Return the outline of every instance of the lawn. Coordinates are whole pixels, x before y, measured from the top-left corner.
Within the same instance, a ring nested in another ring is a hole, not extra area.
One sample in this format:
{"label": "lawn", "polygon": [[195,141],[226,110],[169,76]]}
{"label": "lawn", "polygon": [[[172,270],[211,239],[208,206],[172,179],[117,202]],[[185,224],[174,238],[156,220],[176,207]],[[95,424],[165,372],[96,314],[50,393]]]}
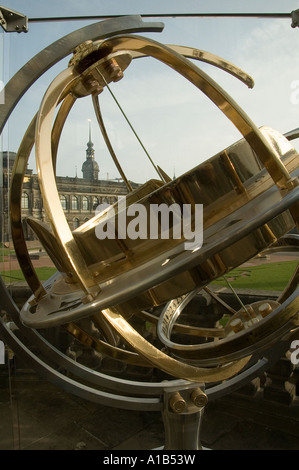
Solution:
{"label": "lawn", "polygon": [[[238,289],[265,290],[282,291],[291,277],[297,265],[297,261],[283,261],[285,262],[272,263],[268,263],[252,267],[240,267],[231,271],[226,275],[226,279],[229,281],[233,288]],[[23,273],[19,270],[13,270],[9,271],[1,271],[0,273],[6,283],[13,282],[24,281]],[[41,267],[36,269],[37,275],[41,281],[47,280],[50,277],[57,271],[55,267]],[[212,284],[227,287],[227,283],[223,278],[219,278]]]}
{"label": "lawn", "polygon": [[[282,291],[285,287],[292,275],[298,263],[297,261],[283,261],[285,262],[272,263],[268,263],[252,267],[239,267],[229,272],[226,276],[226,278],[235,289],[242,289],[265,290]],[[227,287],[227,282],[223,279],[220,278],[213,282],[213,285],[219,285]]]}
{"label": "lawn", "polygon": [[[21,270],[19,268],[18,270],[4,271],[0,271],[1,276],[5,282],[6,283],[12,283],[21,282],[25,280],[24,276]],[[54,274],[57,270],[55,267],[41,267],[35,269],[40,280],[42,281],[46,280]]]}

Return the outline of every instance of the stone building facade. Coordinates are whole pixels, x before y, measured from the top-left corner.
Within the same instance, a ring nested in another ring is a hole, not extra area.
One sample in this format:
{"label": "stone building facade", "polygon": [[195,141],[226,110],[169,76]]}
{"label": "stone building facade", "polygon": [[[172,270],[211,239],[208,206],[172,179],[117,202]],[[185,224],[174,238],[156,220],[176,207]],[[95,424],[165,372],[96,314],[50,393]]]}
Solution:
{"label": "stone building facade", "polygon": [[[83,163],[82,168],[83,177],[68,177],[56,176],[56,182],[58,191],[63,210],[70,227],[73,230],[94,216],[96,208],[101,204],[112,204],[117,201],[119,197],[126,195],[128,191],[124,182],[116,180],[102,180],[98,178],[99,172],[99,166],[95,159],[93,145],[90,139],[88,140],[86,154],[86,159]],[[26,217],[33,217],[43,222],[47,223],[47,218],[44,207],[38,180],[38,176],[31,170],[27,169],[24,179],[22,191],[21,202],[23,228],[26,240],[35,240],[35,235],[26,223]],[[9,231],[9,201],[8,190],[10,183],[10,177],[16,155],[14,152],[2,152],[2,168],[3,176],[0,180],[4,181],[1,190],[2,195],[0,203],[1,207],[1,223],[0,234],[2,243],[10,240]],[[138,184],[130,182],[133,189],[138,188]]]}

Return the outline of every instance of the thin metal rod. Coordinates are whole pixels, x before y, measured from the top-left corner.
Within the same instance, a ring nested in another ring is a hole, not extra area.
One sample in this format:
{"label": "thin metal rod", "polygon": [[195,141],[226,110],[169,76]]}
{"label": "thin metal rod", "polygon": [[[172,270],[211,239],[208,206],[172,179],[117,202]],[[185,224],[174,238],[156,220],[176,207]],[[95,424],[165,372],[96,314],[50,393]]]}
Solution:
{"label": "thin metal rod", "polygon": [[[224,17],[229,18],[291,18],[293,13],[155,13],[153,14],[140,14],[141,17],[146,18],[205,18],[209,17],[213,18],[217,17],[224,18]],[[129,16],[124,14],[125,15],[106,15],[84,16],[51,17],[44,17],[28,18],[28,22],[34,23],[41,22],[67,21],[90,20],[98,20],[103,19],[118,18],[122,16]]]}
{"label": "thin metal rod", "polygon": [[227,284],[228,286],[231,290],[242,307],[245,311],[246,312],[248,313],[248,311],[246,307],[237,293],[234,289],[230,282],[228,280],[224,275],[223,278]]}
{"label": "thin metal rod", "polygon": [[104,139],[111,156],[119,172],[129,191],[132,192],[133,189],[124,172],[118,160],[111,143],[107,132],[104,123],[102,115],[100,108],[98,96],[93,96],[92,99],[95,112],[97,120],[99,125]]}
{"label": "thin metal rod", "polygon": [[151,163],[161,179],[164,183],[166,182],[162,174],[159,170],[159,169],[155,164],[149,154],[135,130],[132,125],[121,106],[116,97],[109,86],[105,78],[98,69],[97,69],[99,73],[104,81],[106,86],[113,99],[114,100],[125,119],[132,131],[141,146]]}

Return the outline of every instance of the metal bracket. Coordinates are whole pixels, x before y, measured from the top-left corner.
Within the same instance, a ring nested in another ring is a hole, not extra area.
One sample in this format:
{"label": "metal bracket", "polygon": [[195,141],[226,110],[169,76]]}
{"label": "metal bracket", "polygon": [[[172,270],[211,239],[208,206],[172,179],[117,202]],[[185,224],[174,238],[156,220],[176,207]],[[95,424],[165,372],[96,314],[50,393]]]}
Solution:
{"label": "metal bracket", "polygon": [[5,32],[28,32],[28,17],[18,12],[2,6],[0,6],[0,23]]}
{"label": "metal bracket", "polygon": [[291,14],[292,22],[291,27],[294,28],[299,26],[299,9],[296,10],[291,12]]}

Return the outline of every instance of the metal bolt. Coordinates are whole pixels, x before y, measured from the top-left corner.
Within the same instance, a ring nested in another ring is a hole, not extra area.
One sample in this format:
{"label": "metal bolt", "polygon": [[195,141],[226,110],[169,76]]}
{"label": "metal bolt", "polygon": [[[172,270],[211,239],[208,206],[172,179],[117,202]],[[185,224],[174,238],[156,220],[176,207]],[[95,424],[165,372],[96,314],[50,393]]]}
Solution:
{"label": "metal bolt", "polygon": [[170,397],[169,401],[169,405],[172,411],[176,413],[180,413],[184,412],[187,406],[186,402],[185,401],[182,397],[179,392],[176,392]]}
{"label": "metal bolt", "polygon": [[199,388],[195,388],[197,389],[194,389],[191,395],[191,399],[195,406],[196,406],[200,408],[204,407],[207,403],[208,402],[208,398],[206,394]]}
{"label": "metal bolt", "polygon": [[123,78],[123,73],[120,67],[117,62],[114,58],[111,58],[105,65],[106,72],[107,72],[113,82],[116,82]]}
{"label": "metal bolt", "polygon": [[256,317],[256,315],[252,306],[248,305],[250,306],[246,306],[246,309],[243,311],[242,312],[243,317],[248,321],[249,320]]}
{"label": "metal bolt", "polygon": [[[299,185],[299,178],[297,177],[292,177],[294,178],[289,178],[286,183],[286,188],[291,190],[292,189]],[[298,26],[298,25],[299,24],[295,25]]]}
{"label": "metal bolt", "polygon": [[96,95],[100,94],[103,90],[103,88],[95,78],[91,75],[89,75],[84,81],[84,85],[87,91],[92,94],[95,95]]}
{"label": "metal bolt", "polygon": [[272,308],[270,304],[268,303],[263,303],[263,304],[259,306],[259,312],[263,318],[267,316],[268,314],[272,312]]}
{"label": "metal bolt", "polygon": [[252,318],[256,318],[256,314],[253,307],[252,306],[248,306],[247,309],[247,310],[249,313],[251,317]]}
{"label": "metal bolt", "polygon": [[237,318],[233,320],[232,321],[230,324],[231,327],[234,332],[236,333],[244,329],[244,325],[241,319]]}

